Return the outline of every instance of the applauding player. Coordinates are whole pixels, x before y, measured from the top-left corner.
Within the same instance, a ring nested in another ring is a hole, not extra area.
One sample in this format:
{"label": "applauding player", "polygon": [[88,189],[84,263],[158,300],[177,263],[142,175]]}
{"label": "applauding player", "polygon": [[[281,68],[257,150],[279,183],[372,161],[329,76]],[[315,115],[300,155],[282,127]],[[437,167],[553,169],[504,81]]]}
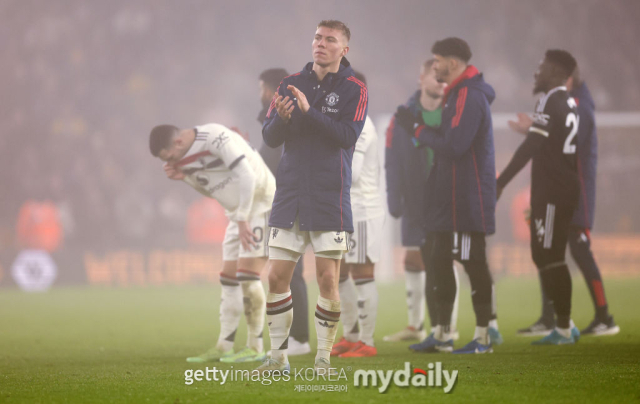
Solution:
{"label": "applauding player", "polygon": [[350,31],[343,22],[331,20],[318,23],[312,44],[313,62],[308,63],[303,70],[284,79],[274,97],[263,128],[263,138],[269,147],[278,147],[284,143],[284,151],[277,172],[277,188],[269,223],[271,230],[269,238],[269,293],[267,299],[267,314],[273,355],[259,367],[259,371],[284,371],[290,368],[287,355],[288,339],[293,315],[289,285],[296,263],[308,245],[312,245],[316,258],[316,274],[320,291],[315,314],[315,323],[318,347],[314,366],[319,374],[330,372],[330,354],[335,338],[340,312],[338,285],[340,261],[344,251],[348,250],[348,234],[353,232],[350,197],[352,156],[354,148],[363,128],[368,106],[366,86],[354,77],[354,73],[345,57],[349,50]]}

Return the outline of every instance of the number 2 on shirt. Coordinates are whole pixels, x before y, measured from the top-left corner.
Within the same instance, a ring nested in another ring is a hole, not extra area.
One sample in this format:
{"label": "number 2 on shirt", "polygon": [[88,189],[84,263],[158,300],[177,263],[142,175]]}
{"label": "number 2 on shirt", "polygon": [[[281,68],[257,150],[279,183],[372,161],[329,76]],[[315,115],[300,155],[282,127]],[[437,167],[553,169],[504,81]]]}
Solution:
{"label": "number 2 on shirt", "polygon": [[577,133],[578,129],[579,120],[575,113],[571,112],[567,115],[566,122],[566,127],[572,127],[571,131],[567,137],[564,144],[563,153],[566,154],[576,154],[576,145],[572,143]]}

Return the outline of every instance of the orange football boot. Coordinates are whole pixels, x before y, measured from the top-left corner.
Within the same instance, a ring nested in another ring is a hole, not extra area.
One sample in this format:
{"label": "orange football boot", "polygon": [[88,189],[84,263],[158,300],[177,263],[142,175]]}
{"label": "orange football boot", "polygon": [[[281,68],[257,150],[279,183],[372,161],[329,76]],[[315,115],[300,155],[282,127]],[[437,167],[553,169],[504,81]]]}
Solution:
{"label": "orange football boot", "polygon": [[344,353],[349,351],[355,346],[359,343],[357,342],[353,342],[347,341],[343,336],[339,341],[339,342],[333,345],[332,350],[330,354],[330,356],[338,356]]}
{"label": "orange football boot", "polygon": [[377,356],[377,350],[375,347],[367,345],[361,341],[358,341],[352,349],[347,352],[343,353],[338,356],[341,358],[368,357]]}

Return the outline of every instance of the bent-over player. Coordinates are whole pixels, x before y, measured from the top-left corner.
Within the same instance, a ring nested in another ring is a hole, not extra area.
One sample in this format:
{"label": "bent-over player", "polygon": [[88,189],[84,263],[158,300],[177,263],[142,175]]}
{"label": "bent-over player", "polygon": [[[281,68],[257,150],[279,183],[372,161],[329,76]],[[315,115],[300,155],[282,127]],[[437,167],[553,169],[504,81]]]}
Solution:
{"label": "bent-over player", "polygon": [[[240,362],[259,361],[265,358],[262,339],[265,313],[265,294],[260,279],[260,273],[267,260],[268,217],[275,190],[275,180],[259,154],[238,134],[225,126],[214,123],[182,130],[172,125],[162,125],[154,127],[150,134],[150,148],[152,155],[165,161],[164,170],[169,179],[182,180],[205,196],[215,199],[225,208],[229,222],[223,243],[223,268],[221,274],[220,332],[217,345],[200,356],[187,358],[187,362],[203,362],[219,360],[226,362]],[[232,350],[243,306],[248,327],[248,339],[246,348],[238,352]]]}

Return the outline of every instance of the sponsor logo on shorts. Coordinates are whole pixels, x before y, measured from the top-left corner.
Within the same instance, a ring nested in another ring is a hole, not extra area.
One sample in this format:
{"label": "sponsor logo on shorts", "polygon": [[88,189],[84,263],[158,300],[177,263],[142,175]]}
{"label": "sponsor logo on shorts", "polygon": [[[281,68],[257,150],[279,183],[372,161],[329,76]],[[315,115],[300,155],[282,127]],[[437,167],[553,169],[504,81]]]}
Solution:
{"label": "sponsor logo on shorts", "polygon": [[334,241],[337,243],[341,243],[345,240],[343,239],[345,238],[341,237],[341,232],[336,232],[336,238],[334,238]]}
{"label": "sponsor logo on shorts", "polygon": [[543,239],[545,234],[545,228],[543,224],[543,220],[541,219],[535,219],[536,233],[539,242],[542,242]]}
{"label": "sponsor logo on shorts", "polygon": [[277,228],[273,228],[272,235],[272,239],[275,239],[276,238],[278,233],[278,229]]}

